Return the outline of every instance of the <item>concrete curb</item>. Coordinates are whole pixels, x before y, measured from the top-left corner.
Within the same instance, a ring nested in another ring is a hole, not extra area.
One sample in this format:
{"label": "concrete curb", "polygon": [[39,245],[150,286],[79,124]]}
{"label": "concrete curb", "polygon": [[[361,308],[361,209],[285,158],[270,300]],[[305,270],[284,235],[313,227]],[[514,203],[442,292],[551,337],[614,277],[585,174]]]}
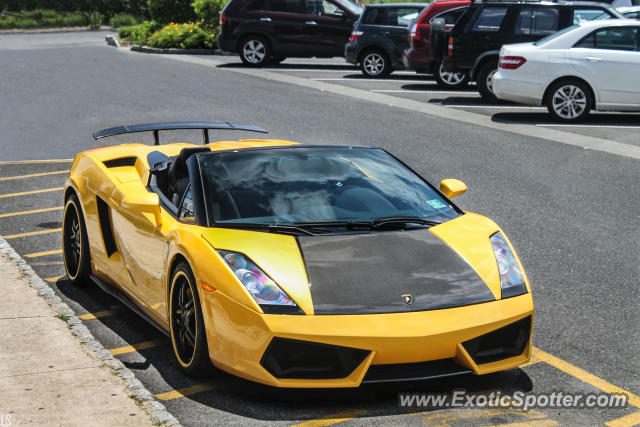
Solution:
{"label": "concrete curb", "polygon": [[95,339],[89,330],[76,315],[73,310],[56,295],[54,291],[13,248],[4,238],[0,235],[0,252],[9,257],[29,281],[30,286],[36,289],[39,296],[43,297],[60,318],[66,321],[71,333],[78,338],[82,345],[92,357],[99,359],[103,364],[111,369],[113,373],[121,378],[128,392],[138,401],[142,401],[141,407],[151,416],[153,423],[169,426],[181,426],[180,422],[168,411],[164,405],[157,401],[154,397],[135,376],[133,372],[124,366],[122,362],[112,356],[110,351],[104,348],[102,344]]}
{"label": "concrete curb", "polygon": [[12,29],[0,30],[0,35],[5,34],[34,34],[47,33],[70,32],[89,32],[109,30],[114,31],[116,30],[113,27],[104,25],[98,28],[90,28],[89,26],[71,27],[57,27],[45,28],[23,29]]}
{"label": "concrete curb", "polygon": [[153,48],[145,46],[136,45],[132,45],[131,48],[132,51],[147,53],[164,54],[180,54],[203,55],[220,55],[224,53],[221,50],[217,49],[191,49],[169,48]]}

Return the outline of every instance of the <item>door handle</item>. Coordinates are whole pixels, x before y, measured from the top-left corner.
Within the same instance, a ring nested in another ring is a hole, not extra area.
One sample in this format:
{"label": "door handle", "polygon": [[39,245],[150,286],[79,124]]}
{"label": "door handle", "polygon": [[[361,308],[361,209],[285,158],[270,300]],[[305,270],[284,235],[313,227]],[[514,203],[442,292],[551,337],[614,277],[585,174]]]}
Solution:
{"label": "door handle", "polygon": [[589,56],[588,58],[587,56],[587,60],[590,62],[601,62],[602,60],[602,58],[597,57],[593,57]]}
{"label": "door handle", "polygon": [[268,22],[270,22],[273,20],[269,17],[262,17],[261,16],[260,21]]}
{"label": "door handle", "polygon": [[317,25],[317,22],[315,21],[306,21],[305,24],[310,25]]}

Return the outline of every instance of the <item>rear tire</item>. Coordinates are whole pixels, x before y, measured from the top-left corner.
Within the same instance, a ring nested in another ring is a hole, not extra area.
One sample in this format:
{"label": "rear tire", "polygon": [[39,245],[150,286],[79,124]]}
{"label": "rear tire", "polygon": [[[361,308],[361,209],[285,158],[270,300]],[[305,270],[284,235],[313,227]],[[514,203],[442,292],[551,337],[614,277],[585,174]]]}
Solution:
{"label": "rear tire", "polygon": [[268,42],[264,37],[258,36],[248,36],[240,44],[239,50],[241,59],[244,64],[253,67],[258,67],[268,65],[272,55],[270,46]]}
{"label": "rear tire", "polygon": [[499,100],[498,99],[493,92],[493,77],[497,71],[497,62],[491,61],[484,64],[478,73],[477,80],[477,84],[478,90],[483,99],[488,102],[495,103]]}
{"label": "rear tire", "polygon": [[364,76],[369,77],[379,77],[389,75],[392,70],[391,63],[386,53],[379,49],[369,49],[360,54],[359,60],[360,68]]}
{"label": "rear tire", "polygon": [[593,106],[593,102],[590,89],[587,85],[580,81],[575,79],[570,79],[555,83],[549,89],[546,101],[547,107],[549,114],[557,120],[567,123],[573,123],[585,120]]}
{"label": "rear tire", "polygon": [[277,65],[281,63],[282,61],[286,60],[286,57],[282,56],[278,56],[276,57],[272,57],[271,60],[271,65]]}
{"label": "rear tire", "polygon": [[90,264],[90,254],[87,233],[82,211],[79,201],[76,195],[72,194],[66,202],[63,216],[62,243],[64,265],[68,278],[75,286],[86,282],[91,271]]}
{"label": "rear tire", "polygon": [[449,72],[445,71],[441,62],[435,65],[435,70],[434,77],[437,83],[440,88],[453,90],[462,89],[468,85],[469,79],[468,73],[459,73]]}
{"label": "rear tire", "polygon": [[189,376],[198,376],[209,372],[213,368],[209,357],[204,322],[195,279],[190,267],[184,262],[180,262],[172,272],[171,279],[169,306],[170,335],[175,358],[185,374]]}

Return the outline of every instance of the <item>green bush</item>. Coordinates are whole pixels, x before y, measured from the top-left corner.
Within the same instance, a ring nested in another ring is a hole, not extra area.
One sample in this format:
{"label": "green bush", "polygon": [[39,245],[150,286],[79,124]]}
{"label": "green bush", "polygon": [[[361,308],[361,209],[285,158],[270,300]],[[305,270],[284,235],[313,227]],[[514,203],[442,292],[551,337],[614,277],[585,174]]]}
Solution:
{"label": "green bush", "polygon": [[119,27],[118,34],[121,39],[126,40],[133,44],[142,45],[148,44],[148,40],[151,35],[159,28],[154,22],[144,22],[140,24],[131,26]]}
{"label": "green bush", "polygon": [[216,25],[219,19],[220,13],[222,9],[226,3],[226,0],[195,0],[192,5],[197,17],[203,22],[210,25]]}
{"label": "green bush", "polygon": [[196,23],[188,23],[186,24],[170,24],[155,32],[148,40],[148,46],[158,48],[174,48],[193,49],[197,48],[212,49],[216,46],[216,31],[214,28],[201,26]]}
{"label": "green bush", "polygon": [[148,10],[152,19],[157,22],[164,25],[175,22],[187,22],[195,20],[195,14],[190,4],[190,0],[148,0]]}
{"label": "green bush", "polygon": [[113,16],[109,19],[109,25],[113,27],[131,26],[139,22],[133,15],[125,13],[121,13]]}
{"label": "green bush", "polygon": [[101,12],[96,11],[89,13],[89,24],[90,28],[98,28],[102,25],[104,18],[104,17]]}
{"label": "green bush", "polygon": [[51,10],[47,10],[37,9],[37,10],[14,13],[6,13],[0,16],[0,29],[24,29],[39,28],[62,27],[85,26],[89,23],[88,18],[85,14],[79,13],[74,13],[58,12]]}

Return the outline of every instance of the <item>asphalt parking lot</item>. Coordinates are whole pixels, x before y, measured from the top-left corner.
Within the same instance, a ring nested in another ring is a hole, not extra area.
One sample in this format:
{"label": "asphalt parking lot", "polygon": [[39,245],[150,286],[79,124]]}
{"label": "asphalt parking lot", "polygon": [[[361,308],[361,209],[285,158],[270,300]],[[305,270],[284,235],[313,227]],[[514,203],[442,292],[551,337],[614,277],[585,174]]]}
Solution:
{"label": "asphalt parking lot", "polygon": [[[387,79],[364,79],[359,71],[338,60],[286,60],[281,66],[263,70],[247,70],[232,56],[168,58],[107,48],[84,34],[75,39],[17,37],[10,55],[6,39],[0,38],[8,78],[2,86],[0,161],[0,233],[77,313],[96,338],[116,355],[184,425],[333,425],[589,425],[630,426],[640,423],[640,378],[638,362],[638,270],[640,202],[635,191],[640,170],[637,159],[604,152],[596,152],[520,134],[411,113],[364,99],[325,93],[318,95],[317,90],[266,79],[265,72],[279,79],[303,79],[448,108],[454,117],[460,111],[482,115],[501,125],[525,124],[637,146],[640,116],[632,114],[593,114],[585,125],[559,126],[545,117],[544,110],[504,104],[484,105],[474,91],[441,92],[430,79],[407,72],[396,72]],[[94,147],[88,131],[125,123],[180,119],[201,119],[203,115],[225,120],[254,123],[272,129],[272,136],[312,142],[370,143],[390,149],[432,180],[455,174],[469,184],[471,191],[460,200],[464,208],[491,216],[512,236],[532,280],[536,309],[533,362],[521,368],[480,377],[469,376],[423,382],[364,387],[354,390],[279,390],[251,383],[222,373],[196,380],[183,376],[175,364],[164,336],[94,286],[74,287],[65,279],[61,251],[62,189],[70,163],[67,159],[79,150]],[[628,408],[537,408],[526,411],[499,407],[453,408],[408,408],[398,405],[398,392],[450,392],[459,388],[478,395],[525,393],[627,393]],[[22,64],[31,60],[47,78],[34,82]]]}

